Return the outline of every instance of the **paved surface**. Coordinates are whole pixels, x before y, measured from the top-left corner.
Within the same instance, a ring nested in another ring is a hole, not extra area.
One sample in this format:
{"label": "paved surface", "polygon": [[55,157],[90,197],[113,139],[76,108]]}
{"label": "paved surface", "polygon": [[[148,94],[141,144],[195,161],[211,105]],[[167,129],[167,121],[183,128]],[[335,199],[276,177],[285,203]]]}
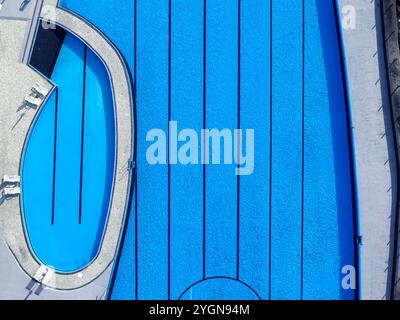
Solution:
{"label": "paved surface", "polygon": [[385,78],[384,52],[380,50],[382,46],[379,1],[351,0],[339,0],[340,6],[351,5],[356,9],[356,30],[343,30],[346,51],[355,141],[360,220],[360,232],[363,236],[363,243],[361,251],[362,299],[386,299],[390,297],[391,266],[391,229],[396,206],[395,202],[396,186],[396,161],[394,150],[390,113],[390,107],[387,94],[387,85]]}
{"label": "paved surface", "polygon": [[19,61],[25,64],[29,64],[28,63],[30,56],[29,57],[30,50],[33,45],[33,42],[35,38],[36,33],[36,29],[39,22],[39,18],[43,3],[43,0],[33,0],[34,4],[32,4],[32,8],[29,22],[26,29],[25,34],[23,45],[20,50]]}
{"label": "paved surface", "polygon": [[[117,162],[111,207],[102,244],[98,255],[91,265],[78,273],[68,274],[56,274],[49,285],[59,289],[68,289],[68,291],[53,290],[45,289],[53,292],[52,298],[93,298],[103,296],[108,283],[111,267],[117,247],[124,217],[126,201],[129,189],[129,163],[132,153],[132,128],[131,115],[132,105],[129,80],[125,72],[124,65],[121,58],[105,40],[88,25],[62,10],[57,9],[57,23],[76,34],[88,44],[105,62],[111,78],[117,121]],[[47,82],[25,65],[17,62],[19,51],[24,42],[24,31],[27,26],[27,22],[22,20],[8,20],[0,20],[0,45],[2,78],[8,80],[1,87],[1,95],[3,99],[1,105],[1,127],[2,133],[0,137],[0,175],[9,174],[18,174],[21,154],[25,138],[37,110],[18,110],[25,96],[36,81],[40,82],[47,90],[51,90],[51,84]],[[25,286],[19,287],[19,284],[26,283],[26,279],[34,278],[40,266],[31,253],[25,240],[22,224],[18,197],[11,199],[0,199],[0,214],[1,238],[5,239],[6,246],[0,246],[0,251],[4,265],[0,269],[7,275],[6,279],[0,276],[0,291],[3,285],[8,289],[10,285],[20,299],[26,294]],[[53,20],[54,16],[47,10],[42,10],[42,18]],[[5,259],[10,256],[10,250],[20,266],[29,277],[25,275],[17,265],[15,260]],[[57,1],[46,1],[45,5],[55,5]],[[10,281],[11,275],[20,280]],[[9,297],[5,292],[4,297]],[[41,294],[43,298],[47,294]],[[69,289],[82,288],[78,290]]]}

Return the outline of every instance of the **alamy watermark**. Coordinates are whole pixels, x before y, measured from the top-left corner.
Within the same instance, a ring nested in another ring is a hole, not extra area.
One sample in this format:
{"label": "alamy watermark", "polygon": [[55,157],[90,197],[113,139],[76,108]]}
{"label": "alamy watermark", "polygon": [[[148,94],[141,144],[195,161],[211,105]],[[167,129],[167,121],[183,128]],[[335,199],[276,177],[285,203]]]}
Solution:
{"label": "alamy watermark", "polygon": [[341,9],[341,22],[343,30],[355,30],[356,28],[357,22],[357,18],[356,9],[354,6],[350,5],[344,5]]}
{"label": "alamy watermark", "polygon": [[199,134],[196,130],[187,128],[178,131],[178,121],[170,121],[168,133],[161,129],[153,129],[149,130],[146,136],[146,141],[151,143],[148,147],[146,153],[147,162],[152,165],[163,165],[167,164],[174,165],[178,164],[185,165],[227,165],[236,164],[235,175],[251,175],[254,170],[254,129],[248,129],[244,130],[240,129],[201,129]]}
{"label": "alamy watermark", "polygon": [[341,284],[343,290],[356,290],[357,286],[357,275],[356,268],[352,265],[344,265],[341,271],[342,275],[342,279]]}

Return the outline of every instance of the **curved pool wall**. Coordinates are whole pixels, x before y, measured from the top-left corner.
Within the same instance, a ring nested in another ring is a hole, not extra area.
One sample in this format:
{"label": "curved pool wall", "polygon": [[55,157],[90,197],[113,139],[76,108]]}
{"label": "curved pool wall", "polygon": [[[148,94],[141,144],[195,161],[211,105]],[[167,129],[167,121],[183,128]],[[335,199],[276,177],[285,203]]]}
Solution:
{"label": "curved pool wall", "polygon": [[115,117],[109,76],[103,64],[96,54],[74,35],[67,33],[62,45],[50,79],[56,87],[47,101],[38,114],[29,134],[22,162],[22,208],[25,227],[31,249],[40,262],[53,268],[59,272],[74,272],[87,266],[95,257],[100,247],[110,202],[114,171],[115,155]]}
{"label": "curved pool wall", "polygon": [[[355,193],[351,168],[351,138],[349,133],[345,90],[334,1],[241,1],[239,26],[238,2],[230,1],[199,1],[172,1],[170,11],[167,1],[122,1],[116,6],[105,0],[98,0],[94,8],[89,1],[62,0],[60,5],[83,16],[103,31],[119,48],[127,60],[135,79],[137,124],[137,158],[134,196],[131,200],[131,210],[109,291],[110,299],[143,299],[250,298],[253,291],[262,299],[356,299],[356,290],[345,290],[341,287],[343,266],[357,265],[356,247]],[[169,119],[178,121],[179,128],[233,128],[255,128],[255,169],[253,175],[236,178],[233,166],[150,166],[146,160],[146,133],[153,128],[167,129]],[[169,38],[169,20],[172,24]]]}

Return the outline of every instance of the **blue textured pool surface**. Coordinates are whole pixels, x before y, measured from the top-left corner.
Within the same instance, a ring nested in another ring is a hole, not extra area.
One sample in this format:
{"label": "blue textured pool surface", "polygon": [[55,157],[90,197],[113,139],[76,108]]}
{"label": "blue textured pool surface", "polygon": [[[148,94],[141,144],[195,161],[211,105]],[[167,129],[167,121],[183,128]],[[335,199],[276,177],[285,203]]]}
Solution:
{"label": "blue textured pool surface", "polygon": [[25,226],[31,247],[37,258],[43,263],[63,272],[72,272],[85,267],[97,254],[101,241],[109,206],[114,169],[115,143],[114,112],[109,77],[103,64],[96,55],[74,36],[67,34],[62,45],[51,79],[56,88],[38,115],[29,135],[24,154],[22,172],[22,200]]}
{"label": "blue textured pool surface", "polygon": [[[336,26],[334,1],[308,0],[298,1],[225,1],[171,0],[171,6],[164,0],[126,0],[116,3],[105,0],[97,0],[95,7],[90,0],[62,0],[61,5],[89,20],[114,42],[125,58],[135,81],[137,124],[137,172],[131,207],[109,291],[109,298],[115,299],[355,299],[356,291],[341,288],[342,266],[356,264],[351,161],[339,41]],[[146,160],[146,134],[152,128],[168,129],[168,120],[176,120],[180,128],[192,128],[199,132],[201,128],[230,128],[255,129],[255,165],[253,175],[236,177],[234,165],[170,165],[150,165]]]}

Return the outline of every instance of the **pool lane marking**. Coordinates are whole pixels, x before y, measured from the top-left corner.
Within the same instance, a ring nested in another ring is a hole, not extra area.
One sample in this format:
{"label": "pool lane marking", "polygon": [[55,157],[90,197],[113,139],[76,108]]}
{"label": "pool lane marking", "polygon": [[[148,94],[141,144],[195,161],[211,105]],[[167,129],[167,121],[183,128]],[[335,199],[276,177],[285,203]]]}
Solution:
{"label": "pool lane marking", "polygon": [[[241,0],[238,0],[238,40],[237,38],[238,44],[238,59],[237,82],[237,111],[238,121],[237,125],[239,130],[241,129]],[[237,225],[237,250],[236,255],[237,253],[236,279],[239,280],[240,276],[240,174],[237,174],[237,197],[236,201]],[[238,137],[237,141],[238,147],[237,152],[238,160],[237,168],[240,173],[241,161],[240,162],[241,153],[240,146],[241,142],[240,135],[240,131],[237,132]]]}
{"label": "pool lane marking", "polygon": [[170,129],[171,117],[171,64],[172,42],[172,0],[169,0],[168,3],[168,257],[167,255],[168,263],[168,286],[167,284],[168,292],[168,301],[171,297],[171,250],[170,246],[171,238],[171,167],[170,163],[171,157]]}
{"label": "pool lane marking", "polygon": [[54,134],[53,155],[53,179],[52,202],[51,223],[52,227],[54,225],[55,221],[55,199],[56,179],[56,170],[57,150],[57,136],[58,116],[58,87],[56,87],[55,90],[55,113],[54,120],[55,118],[54,125]]}
{"label": "pool lane marking", "polygon": [[304,257],[304,182],[305,172],[304,168],[305,160],[305,0],[303,0],[302,5],[302,66],[302,162],[301,167],[302,165],[301,194],[301,259],[300,288],[300,299],[303,300],[303,285],[304,263],[303,261]]}
{"label": "pool lane marking", "polygon": [[80,173],[80,181],[79,204],[79,216],[78,221],[80,225],[82,222],[82,199],[83,177],[83,173],[84,151],[84,135],[85,129],[84,131],[85,117],[85,109],[86,87],[86,77],[87,55],[87,47],[88,46],[84,45],[83,60],[83,75],[82,98],[82,107],[81,130],[81,150]]}
{"label": "pool lane marking", "polygon": [[270,0],[270,80],[270,133],[270,149],[269,180],[269,245],[269,255],[268,260],[269,258],[268,283],[268,296],[271,301],[271,282],[272,274],[271,276],[272,244],[272,168],[273,170],[272,161],[272,154],[273,150],[272,145],[272,130],[273,118],[272,114],[273,108],[272,109],[273,95],[273,87],[272,83],[273,79],[273,0]]}
{"label": "pool lane marking", "polygon": [[[203,5],[203,129],[206,130],[206,115],[207,89],[206,85],[207,79],[207,54],[206,50],[207,38],[207,0],[204,0]],[[204,132],[202,137],[203,141],[203,279],[206,279],[206,179],[205,150],[205,136]]]}

